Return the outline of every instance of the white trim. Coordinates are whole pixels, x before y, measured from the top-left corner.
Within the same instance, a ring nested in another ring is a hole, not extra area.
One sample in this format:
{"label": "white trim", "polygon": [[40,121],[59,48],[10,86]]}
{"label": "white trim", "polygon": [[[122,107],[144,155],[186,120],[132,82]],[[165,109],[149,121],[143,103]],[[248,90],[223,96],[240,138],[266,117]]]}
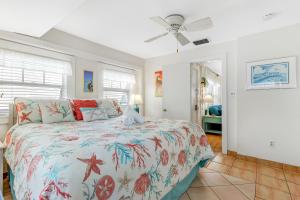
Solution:
{"label": "white trim", "polygon": [[[211,60],[222,60],[222,82],[221,86],[222,90],[222,135],[222,150],[223,154],[227,154],[228,146],[228,114],[227,107],[228,109],[227,98],[227,64],[228,66],[227,60],[227,56],[226,54],[222,54],[220,55],[212,56],[200,58],[200,59],[193,60],[189,63],[196,63],[203,62]],[[193,109],[193,105],[191,103],[191,109]],[[192,110],[191,112],[191,118],[192,116]],[[190,65],[190,71],[191,69],[192,65],[191,67]],[[192,101],[192,99],[189,101],[191,101],[190,104]]]}

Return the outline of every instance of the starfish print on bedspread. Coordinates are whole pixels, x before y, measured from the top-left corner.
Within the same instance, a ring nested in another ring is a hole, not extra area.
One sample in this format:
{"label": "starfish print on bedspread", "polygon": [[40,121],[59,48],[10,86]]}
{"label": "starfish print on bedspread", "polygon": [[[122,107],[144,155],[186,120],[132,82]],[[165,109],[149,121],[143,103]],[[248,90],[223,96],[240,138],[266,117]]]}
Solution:
{"label": "starfish print on bedspread", "polygon": [[96,165],[102,165],[105,163],[101,160],[97,160],[96,156],[93,152],[93,154],[90,159],[86,159],[78,158],[77,159],[87,164],[87,166],[85,174],[83,181],[83,182],[87,180],[89,177],[91,173],[91,171],[95,172],[96,174],[100,174],[100,168]]}

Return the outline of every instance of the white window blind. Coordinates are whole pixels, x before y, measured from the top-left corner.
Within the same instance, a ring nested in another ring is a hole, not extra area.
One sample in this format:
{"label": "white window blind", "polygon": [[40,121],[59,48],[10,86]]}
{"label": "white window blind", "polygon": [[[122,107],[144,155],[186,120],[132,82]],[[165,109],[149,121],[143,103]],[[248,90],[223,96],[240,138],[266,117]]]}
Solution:
{"label": "white window blind", "polygon": [[9,103],[13,102],[15,97],[29,97],[51,99],[56,99],[64,97],[66,85],[66,76],[72,74],[71,66],[70,62],[53,59],[9,50],[0,49],[0,113],[8,113],[8,109]]}
{"label": "white window blind", "polygon": [[104,98],[110,98],[118,100],[120,104],[120,105],[125,106],[129,104],[129,101],[130,93],[135,84],[135,75],[134,71],[131,73],[122,72],[114,70],[104,70],[103,73],[103,86],[104,90],[103,95]]}

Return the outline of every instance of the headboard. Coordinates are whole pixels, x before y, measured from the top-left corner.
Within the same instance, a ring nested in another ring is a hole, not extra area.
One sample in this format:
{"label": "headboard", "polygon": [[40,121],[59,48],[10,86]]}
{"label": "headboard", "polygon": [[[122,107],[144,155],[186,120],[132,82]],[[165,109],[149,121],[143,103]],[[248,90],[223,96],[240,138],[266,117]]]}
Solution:
{"label": "headboard", "polygon": [[16,108],[14,104],[15,103],[10,103],[9,106],[9,119],[8,124],[9,128],[16,124],[17,122],[17,115]]}

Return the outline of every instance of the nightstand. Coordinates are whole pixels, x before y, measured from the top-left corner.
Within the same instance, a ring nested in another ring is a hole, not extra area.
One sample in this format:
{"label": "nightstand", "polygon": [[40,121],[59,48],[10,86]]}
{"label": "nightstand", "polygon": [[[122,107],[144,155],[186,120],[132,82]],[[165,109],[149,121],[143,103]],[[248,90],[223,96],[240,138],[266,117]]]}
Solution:
{"label": "nightstand", "polygon": [[205,133],[211,133],[218,134],[222,134],[222,117],[220,116],[215,116],[207,115],[202,117],[203,129]]}
{"label": "nightstand", "polygon": [[3,152],[5,148],[4,144],[0,141],[0,190],[3,194],[3,167],[4,163],[3,163],[4,161],[3,156]]}

